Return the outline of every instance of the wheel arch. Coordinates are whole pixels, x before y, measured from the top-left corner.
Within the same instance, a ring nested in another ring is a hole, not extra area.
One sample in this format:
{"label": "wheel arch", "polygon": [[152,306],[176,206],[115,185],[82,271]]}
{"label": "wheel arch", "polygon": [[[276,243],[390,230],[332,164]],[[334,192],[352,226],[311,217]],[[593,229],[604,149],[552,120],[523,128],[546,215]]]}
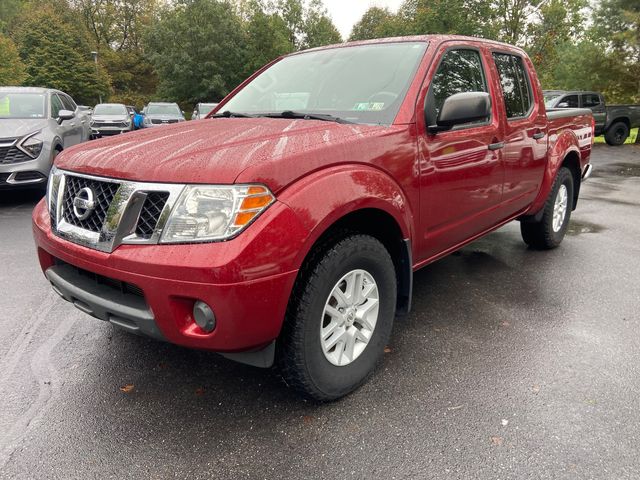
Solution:
{"label": "wheel arch", "polygon": [[621,117],[616,117],[612,120],[608,121],[608,123],[605,129],[605,131],[607,131],[615,124],[619,122],[625,123],[630,130],[631,126],[630,120],[629,118],[624,116],[619,116]]}
{"label": "wheel arch", "polygon": [[278,199],[295,211],[309,230],[309,234],[296,262],[303,269],[304,265],[312,262],[315,256],[338,238],[351,233],[369,235],[379,240],[390,253],[395,266],[398,289],[397,313],[408,313],[411,303],[413,268],[412,254],[413,218],[410,206],[405,194],[397,183],[385,173],[372,167],[355,166],[350,168],[341,167],[314,173],[283,193]]}
{"label": "wheel arch", "polygon": [[565,167],[571,172],[573,179],[573,201],[572,210],[575,210],[577,205],[581,184],[582,174],[580,161],[580,157],[578,153],[574,151],[569,151],[561,163],[560,168]]}

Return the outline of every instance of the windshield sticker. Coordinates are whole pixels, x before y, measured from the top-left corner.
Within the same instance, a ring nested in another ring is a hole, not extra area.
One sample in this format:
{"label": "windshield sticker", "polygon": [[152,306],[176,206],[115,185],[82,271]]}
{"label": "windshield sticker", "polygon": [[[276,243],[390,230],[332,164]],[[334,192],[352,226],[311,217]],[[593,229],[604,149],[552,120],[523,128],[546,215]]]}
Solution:
{"label": "windshield sticker", "polygon": [[362,102],[360,103],[356,103],[354,107],[355,112],[356,111],[380,111],[384,109],[385,102]]}

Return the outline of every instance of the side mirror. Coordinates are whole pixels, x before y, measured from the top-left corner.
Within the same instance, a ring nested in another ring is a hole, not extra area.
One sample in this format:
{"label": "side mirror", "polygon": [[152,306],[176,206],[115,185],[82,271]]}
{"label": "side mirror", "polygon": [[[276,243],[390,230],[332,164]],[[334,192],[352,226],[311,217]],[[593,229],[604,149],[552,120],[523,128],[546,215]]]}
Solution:
{"label": "side mirror", "polygon": [[57,120],[58,124],[60,124],[64,121],[73,119],[75,117],[75,113],[72,111],[63,109],[58,112],[58,116]]}
{"label": "side mirror", "polygon": [[561,102],[555,107],[558,108],[569,108],[569,106],[568,102]]}
{"label": "side mirror", "polygon": [[491,98],[489,94],[485,92],[463,92],[451,96],[445,99],[436,121],[436,125],[432,125],[428,126],[428,131],[433,134],[450,129],[456,125],[464,124],[487,119],[491,113]]}

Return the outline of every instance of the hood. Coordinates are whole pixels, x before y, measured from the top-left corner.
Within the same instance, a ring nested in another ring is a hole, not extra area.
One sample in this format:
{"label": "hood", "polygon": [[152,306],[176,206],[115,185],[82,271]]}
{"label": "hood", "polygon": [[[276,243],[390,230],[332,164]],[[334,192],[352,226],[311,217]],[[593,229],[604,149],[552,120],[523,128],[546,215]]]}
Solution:
{"label": "hood", "polygon": [[234,183],[241,173],[246,171],[241,180],[264,183],[275,191],[297,177],[329,163],[352,162],[362,154],[362,142],[366,142],[368,152],[378,143],[394,148],[393,142],[372,142],[371,139],[391,132],[399,128],[343,124],[322,121],[258,118],[217,118],[193,122],[186,122],[166,126],[161,129],[145,129],[125,135],[88,142],[64,151],[56,160],[56,165],[61,168],[82,173],[139,181],[189,183]]}
{"label": "hood", "polygon": [[44,119],[3,119],[0,123],[0,139],[13,138],[21,137],[46,127],[48,120]]}

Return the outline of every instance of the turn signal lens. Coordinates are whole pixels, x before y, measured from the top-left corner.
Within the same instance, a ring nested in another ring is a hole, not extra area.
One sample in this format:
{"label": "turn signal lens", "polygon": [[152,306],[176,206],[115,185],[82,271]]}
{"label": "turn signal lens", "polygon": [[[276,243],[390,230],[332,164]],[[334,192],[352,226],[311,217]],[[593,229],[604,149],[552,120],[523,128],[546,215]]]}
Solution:
{"label": "turn signal lens", "polygon": [[258,212],[244,212],[242,213],[238,213],[236,216],[234,224],[239,227],[243,226],[247,224],[255,217]]}
{"label": "turn signal lens", "polygon": [[262,194],[255,196],[251,196],[244,199],[241,205],[240,210],[245,210],[260,209],[270,204],[273,197],[269,194]]}

